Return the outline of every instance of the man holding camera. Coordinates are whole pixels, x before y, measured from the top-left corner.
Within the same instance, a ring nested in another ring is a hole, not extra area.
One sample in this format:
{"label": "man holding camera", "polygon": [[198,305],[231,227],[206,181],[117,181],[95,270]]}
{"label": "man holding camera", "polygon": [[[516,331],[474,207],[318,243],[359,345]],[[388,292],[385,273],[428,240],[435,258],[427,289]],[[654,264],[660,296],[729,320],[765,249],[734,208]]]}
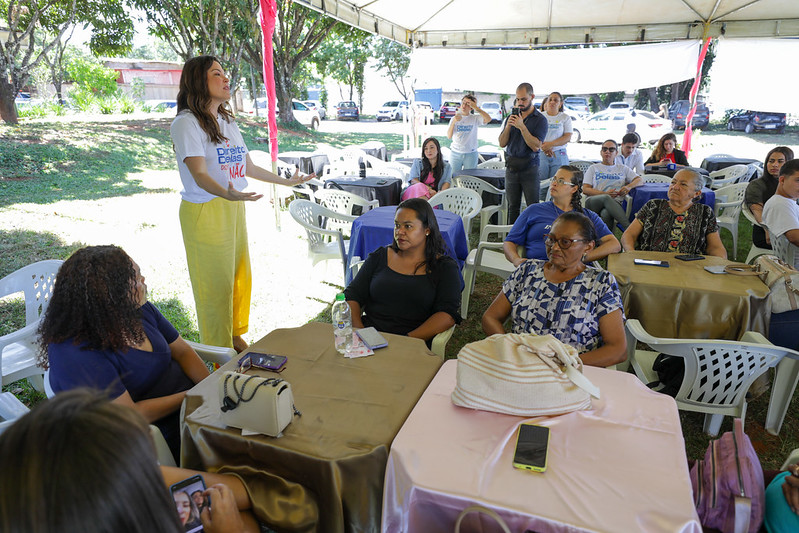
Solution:
{"label": "man holding camera", "polygon": [[536,111],[533,105],[534,94],[532,85],[528,83],[521,83],[516,90],[515,106],[507,119],[499,136],[499,146],[505,148],[506,170],[505,188],[508,204],[508,224],[512,224],[519,217],[522,190],[528,205],[538,202],[539,196],[538,166],[540,149],[548,129],[548,125],[544,116]]}

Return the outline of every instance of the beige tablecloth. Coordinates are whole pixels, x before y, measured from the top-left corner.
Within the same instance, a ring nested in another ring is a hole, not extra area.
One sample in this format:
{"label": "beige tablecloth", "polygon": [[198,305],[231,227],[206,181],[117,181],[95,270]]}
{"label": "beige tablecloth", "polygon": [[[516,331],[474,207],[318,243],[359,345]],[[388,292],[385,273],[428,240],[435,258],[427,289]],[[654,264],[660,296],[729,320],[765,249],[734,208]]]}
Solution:
{"label": "beige tablecloth", "polygon": [[[640,320],[646,331],[657,337],[678,338],[701,338],[737,340],[747,330],[758,331],[766,335],[770,316],[768,301],[769,288],[756,276],[736,276],[728,274],[713,274],[704,270],[705,266],[730,264],[730,261],[709,255],[703,260],[685,262],[674,258],[674,253],[638,251],[609,255],[608,269],[615,277],[619,285],[626,317]],[[668,268],[634,264],[634,258],[666,260],[670,263]]]}
{"label": "beige tablecloth", "polygon": [[[390,444],[409,413],[441,365],[440,359],[429,351],[421,340],[386,334],[389,345],[372,356],[359,359],[346,359],[335,351],[331,324],[311,323],[299,328],[275,330],[252,346],[250,350],[285,355],[289,360],[281,376],[292,384],[296,408],[303,412],[285,430],[282,437],[242,436],[240,430],[226,427],[220,420],[217,372],[190,390],[184,404],[184,423],[182,437],[182,464],[188,467],[239,474],[246,481],[254,503],[256,515],[280,531],[319,531],[324,532],[375,531],[379,528],[384,474]],[[234,370],[237,362],[231,361],[220,370]],[[260,374],[274,376],[268,372],[254,371]]]}
{"label": "beige tablecloth", "polygon": [[[445,363],[393,441],[386,474],[382,531],[386,533],[451,533],[460,510],[476,503],[494,509],[514,531],[557,532],[598,531],[603,532],[698,533],[702,531],[696,514],[678,412],[673,398],[648,390],[634,375],[586,366],[585,374],[601,391],[601,399],[593,401],[592,409],[554,417],[522,418],[453,406],[450,395],[456,384],[457,360]],[[519,470],[512,466],[518,426],[525,421],[551,428],[547,471],[542,474]],[[467,527],[465,522],[463,531],[499,532],[487,518],[483,528],[475,528],[472,514]]]}

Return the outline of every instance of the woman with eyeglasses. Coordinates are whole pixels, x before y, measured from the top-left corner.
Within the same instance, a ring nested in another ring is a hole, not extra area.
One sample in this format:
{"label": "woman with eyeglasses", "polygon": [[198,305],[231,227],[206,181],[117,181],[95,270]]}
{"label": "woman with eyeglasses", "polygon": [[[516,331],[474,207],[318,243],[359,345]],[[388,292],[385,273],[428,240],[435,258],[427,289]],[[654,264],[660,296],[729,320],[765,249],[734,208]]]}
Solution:
{"label": "woman with eyeglasses", "polygon": [[710,207],[697,202],[701,194],[704,179],[696,170],[684,169],[677,172],[674,176],[668,190],[668,199],[654,199],[649,201],[636,213],[635,218],[621,238],[622,246],[625,251],[633,251],[637,242],[639,250],[665,252],[676,252],[684,254],[709,254],[727,259],[727,253],[719,235],[719,228],[715,215]]}
{"label": "woman with eyeglasses", "polygon": [[532,259],[522,263],[505,282],[500,292],[482,317],[482,326],[487,335],[505,333],[504,322],[510,316],[513,333],[549,334],[575,348],[586,365],[607,367],[626,360],[626,342],[623,323],[623,310],[620,293],[615,279],[610,272],[585,266],[583,258],[594,249],[596,242],[595,226],[586,215],[572,211],[564,213],[556,219],[546,239],[547,261]]}
{"label": "woman with eyeglasses", "polygon": [[603,143],[600,154],[603,162],[592,165],[586,170],[583,191],[588,197],[585,204],[587,208],[598,213],[608,227],[613,227],[616,223],[626,229],[630,223],[621,203],[630,190],[643,184],[643,179],[633,170],[625,165],[616,163],[615,159],[618,151],[618,144],[610,138]]}
{"label": "woman with eyeglasses", "polygon": [[[598,237],[598,245],[586,254],[585,261],[589,262],[601,259],[609,255],[620,251],[621,244],[597,214],[589,210],[584,210],[581,204],[581,193],[584,173],[574,166],[564,165],[556,171],[549,188],[552,200],[528,206],[514,224],[503,245],[503,250],[507,259],[517,267],[528,258],[537,259],[547,259],[547,253],[544,242],[545,235],[549,233],[556,218],[565,212],[576,212],[585,214],[592,222]],[[518,246],[524,247],[524,258],[519,255]]]}

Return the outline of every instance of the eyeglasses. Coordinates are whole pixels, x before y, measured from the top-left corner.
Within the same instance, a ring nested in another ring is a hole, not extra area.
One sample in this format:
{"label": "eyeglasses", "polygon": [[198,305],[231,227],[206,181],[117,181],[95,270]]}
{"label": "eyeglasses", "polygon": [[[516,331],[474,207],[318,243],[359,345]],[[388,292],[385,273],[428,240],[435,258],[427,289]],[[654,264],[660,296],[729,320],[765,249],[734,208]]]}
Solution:
{"label": "eyeglasses", "polygon": [[551,234],[544,234],[544,242],[547,247],[550,247],[557,243],[562,251],[570,248],[574,243],[579,242],[587,242],[587,239],[573,239],[561,238],[557,239],[553,238]]}
{"label": "eyeglasses", "polygon": [[602,152],[612,152],[616,151],[616,148],[614,147],[604,147],[604,146],[600,148]]}
{"label": "eyeglasses", "polygon": [[559,179],[553,179],[552,183],[556,185],[567,185],[574,186],[575,184],[569,181],[567,181],[561,178],[557,178]]}

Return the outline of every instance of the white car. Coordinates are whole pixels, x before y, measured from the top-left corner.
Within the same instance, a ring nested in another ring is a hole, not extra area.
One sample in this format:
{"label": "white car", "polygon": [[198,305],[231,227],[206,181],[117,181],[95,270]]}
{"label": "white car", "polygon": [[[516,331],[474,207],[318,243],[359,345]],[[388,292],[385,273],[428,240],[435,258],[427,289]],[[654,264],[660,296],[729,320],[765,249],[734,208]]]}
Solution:
{"label": "white car", "polygon": [[[293,114],[295,119],[301,124],[314,130],[318,129],[321,120],[319,115],[316,110],[311,109],[302,102],[296,99],[292,99]],[[261,116],[266,115],[267,105],[267,98],[257,98],[255,102]],[[253,109],[247,112],[253,114]],[[279,105],[278,107],[278,114],[279,112]]]}
{"label": "white car", "polygon": [[407,109],[408,101],[404,100],[398,101],[387,101],[378,109],[376,118],[378,122],[385,121],[383,120],[390,121],[400,119],[403,117],[404,109]]}
{"label": "white car", "polygon": [[643,142],[656,143],[664,134],[673,132],[671,121],[659,117],[648,111],[632,109],[627,112],[617,109],[612,110],[605,110],[594,114],[584,120],[573,120],[573,130],[572,142],[603,142],[608,139],[612,139],[617,142],[621,142],[622,137],[633,128]]}
{"label": "white car", "polygon": [[485,102],[480,106],[490,117],[490,123],[498,122],[502,122],[503,118],[500,104],[496,102]]}
{"label": "white car", "polygon": [[301,102],[309,108],[317,112],[322,120],[326,120],[326,109],[322,105],[320,101],[316,100],[308,100]]}

